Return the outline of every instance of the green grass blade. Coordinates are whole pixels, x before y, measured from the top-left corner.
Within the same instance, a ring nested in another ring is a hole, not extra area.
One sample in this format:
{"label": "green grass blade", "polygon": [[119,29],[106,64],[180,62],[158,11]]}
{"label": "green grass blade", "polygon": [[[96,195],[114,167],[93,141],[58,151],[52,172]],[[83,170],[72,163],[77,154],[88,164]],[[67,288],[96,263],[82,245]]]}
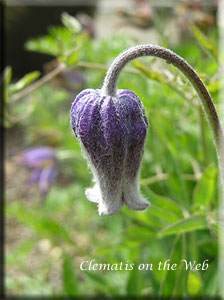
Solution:
{"label": "green grass blade", "polygon": [[77,278],[75,274],[72,260],[69,255],[65,253],[63,259],[63,280],[64,292],[69,296],[75,296],[79,295],[79,286]]}
{"label": "green grass blade", "polygon": [[168,235],[176,234],[180,233],[193,231],[198,230],[206,229],[208,225],[206,219],[206,217],[202,215],[192,215],[174,224],[169,225],[159,232],[158,236],[161,237]]}

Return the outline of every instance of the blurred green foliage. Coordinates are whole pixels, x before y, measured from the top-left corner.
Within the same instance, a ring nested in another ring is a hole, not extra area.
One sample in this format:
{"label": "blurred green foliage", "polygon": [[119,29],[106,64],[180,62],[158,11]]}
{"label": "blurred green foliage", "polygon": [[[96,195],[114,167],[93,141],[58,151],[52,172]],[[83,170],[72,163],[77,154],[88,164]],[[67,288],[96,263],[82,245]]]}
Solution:
{"label": "blurred green foliage", "polygon": [[[14,199],[7,202],[6,209],[7,219],[11,222],[29,229],[32,234],[24,237],[6,255],[7,270],[14,269],[19,271],[19,277],[13,277],[7,272],[6,285],[8,294],[26,295],[77,296],[81,295],[130,296],[140,295],[161,296],[218,296],[217,265],[218,246],[217,227],[218,192],[216,154],[212,142],[212,137],[196,96],[190,86],[175,68],[160,61],[150,58],[139,59],[130,64],[120,76],[119,87],[132,90],[143,100],[150,124],[146,142],[140,180],[142,193],[151,205],[145,212],[133,212],[124,207],[121,212],[114,216],[99,217],[96,206],[85,198],[84,189],[91,184],[92,177],[70,128],[69,111],[71,102],[82,88],[100,88],[107,68],[112,60],[123,50],[138,43],[129,36],[121,35],[105,40],[91,40],[85,32],[81,31],[75,19],[64,12],[62,19],[64,26],[51,28],[46,36],[30,40],[25,44],[28,50],[52,55],[56,68],[62,64],[62,74],[68,70],[74,70],[81,73],[85,81],[80,88],[72,92],[65,88],[57,77],[58,73],[47,78],[34,71],[16,82],[12,81],[13,70],[8,66],[5,71],[5,98],[6,102],[5,127],[21,126],[25,132],[25,142],[24,147],[46,145],[56,147],[59,163],[59,178],[42,205],[39,201],[37,194],[34,199]],[[217,76],[217,50],[213,41],[216,36],[213,31],[209,39],[194,26],[191,33],[197,41],[192,38],[172,49],[182,56],[197,69],[212,93],[216,106],[219,107],[218,90],[220,83]],[[114,271],[80,271],[80,262],[94,259],[99,263],[139,263],[151,263],[155,266],[169,258],[171,263],[178,263],[177,271],[160,270],[156,268],[152,270]],[[209,267],[207,271],[185,270],[181,259],[201,263],[208,258]],[[38,264],[33,267],[29,257],[38,260]],[[49,270],[54,270],[59,276],[51,278]]]}

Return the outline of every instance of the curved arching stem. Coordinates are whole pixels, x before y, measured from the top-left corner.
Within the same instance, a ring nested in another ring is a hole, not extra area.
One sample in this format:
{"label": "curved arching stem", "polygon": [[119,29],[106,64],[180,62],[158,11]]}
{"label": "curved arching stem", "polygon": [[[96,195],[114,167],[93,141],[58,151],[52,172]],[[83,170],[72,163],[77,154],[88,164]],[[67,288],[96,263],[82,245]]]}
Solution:
{"label": "curved arching stem", "polygon": [[161,58],[171,64],[178,68],[185,76],[190,82],[196,91],[198,95],[205,114],[212,131],[213,135],[214,143],[216,147],[220,171],[221,178],[222,192],[224,188],[224,136],[216,110],[212,99],[209,93],[204,84],[193,68],[181,57],[172,51],[168,49],[156,45],[148,44],[145,45],[139,45],[131,48],[120,54],[113,62],[107,72],[101,91],[102,95],[111,96],[116,96],[117,84],[118,78],[121,71],[128,62],[136,58],[143,56],[151,56]]}

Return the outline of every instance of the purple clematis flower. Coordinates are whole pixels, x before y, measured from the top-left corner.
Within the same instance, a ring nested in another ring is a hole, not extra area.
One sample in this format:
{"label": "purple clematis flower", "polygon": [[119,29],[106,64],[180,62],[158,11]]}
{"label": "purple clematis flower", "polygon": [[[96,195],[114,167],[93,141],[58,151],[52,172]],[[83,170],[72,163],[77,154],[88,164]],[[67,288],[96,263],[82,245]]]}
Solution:
{"label": "purple clematis flower", "polygon": [[148,202],[141,196],[139,191],[138,176],[143,153],[143,148],[147,130],[148,124],[143,105],[141,101],[134,92],[127,90],[118,90],[116,96],[105,96],[101,95],[101,90],[86,89],[77,96],[71,107],[71,125],[74,132],[88,161],[93,173],[95,183],[94,187],[86,190],[86,195],[89,200],[98,204],[99,214],[101,215],[114,214],[120,210],[124,203],[130,208],[136,210],[143,210],[148,206]]}
{"label": "purple clematis flower", "polygon": [[22,153],[21,160],[22,164],[32,170],[31,175],[29,179],[29,184],[33,184],[37,183],[39,188],[40,193],[43,198],[45,198],[48,192],[50,187],[56,179],[57,172],[56,161],[56,157],[54,149],[47,147],[38,147],[34,148],[28,149]]}

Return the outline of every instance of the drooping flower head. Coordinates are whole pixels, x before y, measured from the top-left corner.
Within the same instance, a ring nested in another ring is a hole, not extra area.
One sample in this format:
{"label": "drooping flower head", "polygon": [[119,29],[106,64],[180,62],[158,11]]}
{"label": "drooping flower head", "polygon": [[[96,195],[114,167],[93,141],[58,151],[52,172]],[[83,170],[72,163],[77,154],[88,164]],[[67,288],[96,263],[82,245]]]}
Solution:
{"label": "drooping flower head", "polygon": [[98,204],[99,211],[99,215],[114,214],[120,210],[124,203],[130,208],[136,210],[143,210],[148,206],[148,202],[142,198],[139,192],[138,175],[143,153],[143,148],[147,130],[148,124],[143,105],[141,101],[134,92],[127,90],[118,90],[116,96],[105,96],[101,94],[101,90],[86,89],[77,96],[71,107],[71,126],[79,142],[92,170],[95,184],[94,187],[86,190],[86,195],[89,200]]}
{"label": "drooping flower head", "polygon": [[196,72],[184,59],[168,49],[152,44],[144,44],[135,46],[121,53],[113,62],[108,70],[101,90],[93,90],[89,89],[82,92],[78,95],[72,105],[71,112],[71,125],[88,159],[94,175],[95,185],[93,189],[89,189],[85,192],[89,200],[99,204],[99,214],[113,214],[120,210],[124,202],[129,207],[133,209],[140,210],[146,208],[149,204],[140,196],[137,179],[143,151],[143,147],[147,128],[147,122],[142,104],[140,100],[133,92],[126,90],[117,90],[117,85],[119,74],[128,62],[139,57],[146,56],[151,56],[160,58],[170,63],[179,69],[192,85],[199,97],[203,109],[213,134],[214,143],[216,147],[220,170],[222,185],[222,189],[224,186],[224,136],[220,121],[212,99],[204,84]]}

